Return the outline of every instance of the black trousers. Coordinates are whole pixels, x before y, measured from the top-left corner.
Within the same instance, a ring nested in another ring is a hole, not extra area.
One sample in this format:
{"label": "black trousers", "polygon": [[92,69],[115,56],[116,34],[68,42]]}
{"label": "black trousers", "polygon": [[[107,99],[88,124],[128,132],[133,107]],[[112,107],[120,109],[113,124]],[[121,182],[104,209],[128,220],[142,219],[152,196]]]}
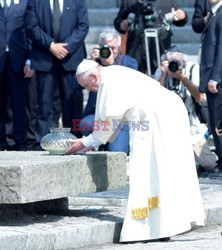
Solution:
{"label": "black trousers", "polygon": [[40,143],[42,137],[48,133],[51,126],[53,122],[53,104],[56,92],[56,88],[58,87],[61,100],[61,104],[62,116],[63,127],[67,127],[72,128],[72,119],[81,119],[80,114],[81,104],[77,106],[77,99],[76,95],[73,90],[71,85],[73,77],[74,77],[75,71],[66,71],[62,65],[60,61],[55,61],[52,70],[49,72],[36,71],[37,91],[38,98],[38,102],[36,121],[36,143]]}
{"label": "black trousers", "polygon": [[215,112],[217,112],[215,107],[217,94],[207,93],[207,97],[209,113],[210,125],[212,131],[211,131],[213,135],[214,142],[216,150],[216,153],[219,159],[218,158],[218,163],[221,164],[222,164],[222,136],[217,136],[216,132],[215,131],[215,125],[216,127],[215,120]]}
{"label": "black trousers", "polygon": [[26,93],[25,86],[26,78],[25,80],[23,72],[19,73],[15,72],[12,67],[9,55],[7,53],[5,66],[3,71],[0,75],[0,143],[6,143],[6,132],[7,112],[7,108],[8,102],[7,98],[9,97],[10,99],[12,114],[12,122],[13,126],[12,130],[13,138],[15,145],[22,145],[27,143],[27,130],[28,124],[27,120],[25,94]]}

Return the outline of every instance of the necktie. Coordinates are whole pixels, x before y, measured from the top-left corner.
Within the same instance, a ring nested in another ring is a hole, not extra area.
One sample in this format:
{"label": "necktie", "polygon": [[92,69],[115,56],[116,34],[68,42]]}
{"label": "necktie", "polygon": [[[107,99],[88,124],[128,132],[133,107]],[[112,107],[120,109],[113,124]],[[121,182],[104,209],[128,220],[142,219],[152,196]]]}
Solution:
{"label": "necktie", "polygon": [[53,0],[53,32],[55,41],[59,42],[60,29],[61,13],[59,4],[58,0]]}
{"label": "necktie", "polygon": [[4,0],[4,16],[7,17],[8,13],[9,6],[7,4],[6,0]]}

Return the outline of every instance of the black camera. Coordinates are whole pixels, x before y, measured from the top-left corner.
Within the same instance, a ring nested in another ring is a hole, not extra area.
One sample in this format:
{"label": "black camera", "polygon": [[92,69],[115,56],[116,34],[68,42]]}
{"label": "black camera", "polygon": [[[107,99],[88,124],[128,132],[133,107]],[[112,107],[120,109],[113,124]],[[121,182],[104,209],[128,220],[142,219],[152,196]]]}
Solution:
{"label": "black camera", "polygon": [[141,4],[142,4],[142,11],[144,15],[149,15],[154,13],[154,9],[152,3],[153,2],[156,0],[138,0],[138,3]]}
{"label": "black camera", "polygon": [[111,54],[111,50],[112,48],[111,47],[107,45],[103,45],[100,49],[100,57],[105,59],[109,58]]}
{"label": "black camera", "polygon": [[136,13],[129,13],[128,17],[127,18],[129,26],[131,31],[136,30],[142,31],[145,29],[150,28],[154,28],[160,30],[170,30],[170,25],[174,20],[174,14],[171,12],[164,15],[163,15],[161,10],[156,10],[153,4],[156,0],[137,0],[137,9]]}
{"label": "black camera", "polygon": [[182,69],[183,65],[181,64],[183,63],[177,60],[173,60],[169,63],[168,68],[169,70],[174,73],[175,72],[179,70],[180,69]]}
{"label": "black camera", "polygon": [[140,16],[143,16],[143,28],[150,28],[155,26],[155,22],[157,18],[157,16],[152,2],[156,1],[154,0],[138,0],[138,4],[140,5],[139,10],[140,8]]}

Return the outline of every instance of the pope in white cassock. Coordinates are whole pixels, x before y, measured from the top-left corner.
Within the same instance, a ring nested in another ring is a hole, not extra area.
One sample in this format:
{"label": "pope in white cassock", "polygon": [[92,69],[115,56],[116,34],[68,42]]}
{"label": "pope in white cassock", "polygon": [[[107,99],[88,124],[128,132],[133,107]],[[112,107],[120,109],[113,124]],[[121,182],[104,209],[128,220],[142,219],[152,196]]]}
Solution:
{"label": "pope in white cassock", "polygon": [[[79,84],[89,90],[98,91],[97,98],[95,119],[98,123],[102,121],[110,122],[109,130],[97,129],[88,136],[74,141],[72,146],[68,149],[67,154],[73,153],[90,146],[96,147],[101,144],[112,141],[118,131],[114,129],[114,121],[120,120],[129,122],[130,136],[130,168],[129,172],[130,190],[127,209],[120,237],[121,242],[143,241],[168,237],[190,230],[193,223],[197,225],[204,225],[204,213],[193,153],[188,116],[186,109],[181,99],[174,93],[161,86],[157,81],[144,74],[126,67],[116,65],[103,67],[90,60],[85,60],[78,66],[76,74]],[[141,124],[140,129],[133,127],[132,124]]]}

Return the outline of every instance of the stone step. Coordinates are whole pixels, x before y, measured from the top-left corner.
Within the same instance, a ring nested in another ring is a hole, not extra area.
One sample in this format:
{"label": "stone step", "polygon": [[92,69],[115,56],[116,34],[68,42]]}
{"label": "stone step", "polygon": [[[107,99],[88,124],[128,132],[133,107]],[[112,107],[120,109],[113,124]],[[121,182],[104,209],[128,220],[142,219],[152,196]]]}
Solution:
{"label": "stone step", "polygon": [[196,0],[179,0],[177,1],[179,6],[182,7],[193,7],[194,5],[194,1]]}
{"label": "stone step", "polygon": [[172,45],[176,45],[176,46],[179,50],[180,51],[185,54],[189,55],[193,55],[195,57],[195,61],[197,61],[197,58],[196,58],[198,55],[200,47],[200,43],[174,43],[173,41]]}
{"label": "stone step", "polygon": [[201,38],[200,34],[195,33],[192,29],[191,26],[192,25],[187,25],[183,27],[178,27],[172,26],[172,30],[173,34],[172,39],[173,42],[182,43],[199,43]]}
{"label": "stone step", "polygon": [[113,22],[115,17],[116,17],[118,10],[117,8],[107,8],[105,9],[91,9],[88,11],[89,19],[90,26],[105,25],[112,25],[113,27]]}
{"label": "stone step", "polygon": [[[190,235],[184,234],[182,235],[187,238],[187,242],[181,239],[178,241],[179,236],[173,237],[171,242],[165,243],[157,243],[139,244],[137,248],[135,244],[119,245],[110,245],[104,248],[101,244],[118,242],[124,216],[125,216],[126,206],[129,188],[125,188],[107,192],[100,192],[79,197],[70,197],[70,203],[69,210],[64,212],[57,212],[46,214],[27,216],[0,221],[0,250],[47,250],[52,249],[57,250],[80,249],[84,250],[97,249],[139,249],[166,249],[170,250],[175,249],[207,249],[197,245],[197,235],[191,240]],[[206,217],[205,222],[206,226],[221,225],[222,211],[222,199],[221,201],[222,189],[221,180],[213,180],[206,178],[200,178],[199,181]],[[219,231],[211,235],[211,239],[215,241],[216,234],[220,237],[221,227]],[[209,231],[204,235],[199,238],[205,244]],[[217,248],[208,247],[208,249],[221,249],[219,243]],[[182,242],[182,244],[177,246],[173,245],[176,242]],[[193,245],[186,245],[192,240]],[[159,244],[157,248],[153,246],[157,244]]]}
{"label": "stone step", "polygon": [[126,185],[126,154],[119,152],[89,152],[83,155],[55,155],[40,151],[36,152],[29,151],[25,152],[19,152],[8,151],[4,152],[0,152],[0,204],[23,204],[63,198],[80,194],[95,192],[102,190],[114,189],[118,189]]}
{"label": "stone step", "polygon": [[[183,27],[178,27],[172,26],[173,36],[173,41],[179,43],[187,43],[185,42],[191,43],[191,42],[195,43],[199,43],[200,41],[200,34],[195,33],[192,29],[191,26],[192,25],[187,25]],[[104,29],[112,27],[108,25],[102,25],[100,26],[92,26],[89,28],[89,32],[85,40],[85,42],[90,44],[97,43],[99,35]]]}
{"label": "stone step", "polygon": [[92,8],[104,9],[111,8],[119,8],[120,4],[120,0],[86,0],[86,3],[89,9]]}
{"label": "stone step", "polygon": [[[86,1],[88,8],[115,8],[113,7],[119,8],[121,0],[86,0]],[[194,5],[194,0],[185,0],[187,1],[182,0],[178,0],[178,2],[179,6],[184,7],[193,7]],[[161,0],[163,1],[165,0]]]}
{"label": "stone step", "polygon": [[[93,9],[89,9],[88,13],[90,26],[103,25],[109,25],[113,26],[113,22],[118,12],[118,8],[106,8],[102,9],[102,8],[99,9],[95,8],[91,8]],[[191,24],[193,14],[194,10],[193,8],[184,8],[188,15],[188,24]]]}

